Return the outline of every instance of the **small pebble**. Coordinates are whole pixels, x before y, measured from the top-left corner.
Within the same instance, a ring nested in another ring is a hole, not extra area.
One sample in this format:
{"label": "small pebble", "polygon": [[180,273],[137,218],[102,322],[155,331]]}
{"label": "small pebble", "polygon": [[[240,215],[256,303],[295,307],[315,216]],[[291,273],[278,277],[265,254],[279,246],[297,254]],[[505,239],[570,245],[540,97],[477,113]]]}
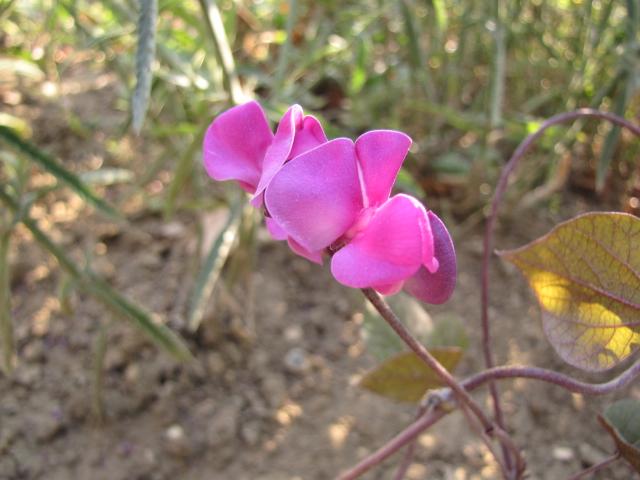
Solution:
{"label": "small pebble", "polygon": [[567,447],[553,447],[552,454],[553,458],[559,461],[571,461],[574,457],[574,453],[572,449]]}
{"label": "small pebble", "polygon": [[185,457],[189,455],[190,449],[189,441],[181,425],[175,424],[169,427],[165,432],[165,447],[167,452],[177,457]]}
{"label": "small pebble", "polygon": [[310,364],[307,353],[303,349],[299,347],[295,347],[288,351],[284,358],[284,362],[286,367],[290,372],[295,373],[303,373],[309,370]]}

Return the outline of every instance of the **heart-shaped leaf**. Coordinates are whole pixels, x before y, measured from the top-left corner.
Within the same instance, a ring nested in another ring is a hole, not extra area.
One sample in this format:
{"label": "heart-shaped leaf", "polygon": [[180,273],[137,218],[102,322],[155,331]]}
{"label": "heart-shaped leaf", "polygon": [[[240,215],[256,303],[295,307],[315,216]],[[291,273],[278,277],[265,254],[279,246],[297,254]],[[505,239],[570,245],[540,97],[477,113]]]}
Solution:
{"label": "heart-shaped leaf", "polygon": [[605,411],[604,415],[599,415],[598,418],[602,425],[612,437],[616,445],[621,456],[627,460],[636,471],[640,473],[640,401],[633,399],[624,399],[616,402],[608,407]]}
{"label": "heart-shaped leaf", "polygon": [[640,344],[640,219],[624,213],[590,213],[575,218],[557,226],[545,236],[519,249],[498,253],[504,258],[515,264],[525,275],[541,306],[543,327],[546,335],[560,356],[570,364],[585,370],[600,371],[614,367],[634,353]]}
{"label": "heart-shaped leaf", "polygon": [[[390,358],[367,373],[360,381],[361,387],[388,398],[398,401],[415,403],[419,402],[428,390],[444,386],[439,377],[413,352],[403,352]],[[462,349],[455,347],[430,348],[430,353],[449,371],[453,370],[457,365],[462,355]]]}

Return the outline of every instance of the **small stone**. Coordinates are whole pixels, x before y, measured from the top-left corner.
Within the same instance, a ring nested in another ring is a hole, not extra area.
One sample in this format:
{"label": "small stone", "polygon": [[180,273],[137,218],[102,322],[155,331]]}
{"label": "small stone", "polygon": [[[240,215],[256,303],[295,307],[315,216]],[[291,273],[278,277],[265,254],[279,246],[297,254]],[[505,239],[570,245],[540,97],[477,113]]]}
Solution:
{"label": "small stone", "polygon": [[285,366],[290,372],[299,374],[307,372],[310,368],[310,364],[307,353],[303,349],[299,347],[295,347],[288,351],[284,359]]}
{"label": "small stone", "polygon": [[238,429],[238,419],[240,412],[239,406],[230,403],[219,410],[208,424],[207,431],[207,438],[208,442],[211,447],[216,447],[227,444],[234,438]]}
{"label": "small stone", "polygon": [[279,407],[283,402],[287,393],[287,386],[283,376],[276,374],[268,374],[262,381],[262,388],[263,394],[270,407],[275,408]]}
{"label": "small stone", "polygon": [[38,380],[41,375],[41,367],[37,365],[19,364],[14,373],[12,380],[14,383],[23,387],[30,387]]}
{"label": "small stone", "polygon": [[37,363],[42,362],[45,358],[45,354],[44,347],[42,341],[39,340],[35,340],[28,343],[24,348],[21,354],[21,358],[27,362],[33,363]]}
{"label": "small stone", "polygon": [[257,445],[259,441],[261,433],[261,426],[260,422],[256,420],[257,421],[250,421],[241,426],[241,437],[248,445],[253,447]]}
{"label": "small stone", "polygon": [[226,365],[224,360],[222,356],[219,352],[210,352],[206,358],[206,365],[207,369],[211,375],[219,375],[223,374],[226,369]]}
{"label": "small stone", "polygon": [[177,457],[183,458],[189,456],[191,450],[188,438],[185,434],[184,429],[178,424],[171,425],[164,433],[165,441],[165,448],[168,453]]}
{"label": "small stone", "polygon": [[607,455],[606,453],[591,445],[587,443],[580,444],[578,449],[579,455],[582,461],[588,465],[594,465],[599,463],[606,459]]}
{"label": "small stone", "polygon": [[140,378],[140,367],[136,364],[129,364],[126,368],[124,372],[124,378],[126,382],[132,385],[136,384]]}
{"label": "small stone", "polygon": [[179,239],[185,235],[186,230],[185,226],[181,223],[177,221],[173,221],[165,224],[160,227],[159,231],[160,235],[170,239]]}
{"label": "small stone", "polygon": [[299,343],[303,336],[303,328],[299,325],[291,325],[286,328],[284,332],[284,336],[285,340],[291,343]]}
{"label": "small stone", "polygon": [[567,447],[562,447],[558,446],[553,448],[552,453],[553,458],[559,461],[567,462],[573,459],[575,455],[572,449]]}
{"label": "small stone", "polygon": [[63,418],[59,408],[53,411],[36,414],[34,418],[34,433],[37,441],[43,443],[51,440],[63,430],[64,426]]}

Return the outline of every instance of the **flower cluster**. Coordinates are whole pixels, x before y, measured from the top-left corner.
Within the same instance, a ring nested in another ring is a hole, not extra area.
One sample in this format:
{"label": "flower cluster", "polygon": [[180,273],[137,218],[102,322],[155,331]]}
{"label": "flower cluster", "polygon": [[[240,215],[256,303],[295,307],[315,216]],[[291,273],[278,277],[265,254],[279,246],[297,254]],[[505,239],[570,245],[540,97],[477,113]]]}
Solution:
{"label": "flower cluster", "polygon": [[340,283],[355,288],[373,288],[384,294],[393,294],[403,288],[422,301],[436,304],[445,302],[453,292],[456,276],[456,261],[453,243],[442,221],[413,197],[403,194],[389,196],[398,172],[411,144],[411,139],[403,133],[389,130],[367,131],[355,141],[345,138],[328,140],[318,120],[312,116],[305,116],[300,106],[294,104],[283,116],[274,135],[258,102],[251,102],[226,110],[215,119],[206,132],[203,151],[205,169],[214,180],[234,180],[252,196],[252,205],[265,210],[267,229],[276,240],[287,240],[293,252],[321,265],[324,252],[331,254],[331,272]]}

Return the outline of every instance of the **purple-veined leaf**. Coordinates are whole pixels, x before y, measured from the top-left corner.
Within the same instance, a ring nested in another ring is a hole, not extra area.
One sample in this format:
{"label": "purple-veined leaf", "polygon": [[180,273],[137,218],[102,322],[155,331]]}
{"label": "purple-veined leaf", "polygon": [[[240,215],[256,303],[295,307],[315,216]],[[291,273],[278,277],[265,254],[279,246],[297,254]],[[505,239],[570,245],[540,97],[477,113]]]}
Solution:
{"label": "purple-veined leaf", "polygon": [[543,237],[521,248],[499,253],[502,257],[516,265],[526,277],[541,306],[543,328],[547,337],[559,355],[570,364],[587,371],[601,371],[614,367],[636,352],[640,343],[640,219],[624,213],[589,213],[560,224]]}
{"label": "purple-veined leaf", "polygon": [[[361,387],[380,395],[397,401],[415,403],[419,402],[428,390],[442,387],[443,383],[433,370],[428,367],[414,352],[403,352],[388,359],[363,376],[360,382]],[[437,347],[430,350],[431,354],[449,371],[453,370],[457,365],[462,355],[462,349],[457,347]]]}
{"label": "purple-veined leaf", "polygon": [[633,399],[622,399],[609,406],[602,415],[597,416],[602,425],[612,437],[621,456],[640,474],[640,401]]}

